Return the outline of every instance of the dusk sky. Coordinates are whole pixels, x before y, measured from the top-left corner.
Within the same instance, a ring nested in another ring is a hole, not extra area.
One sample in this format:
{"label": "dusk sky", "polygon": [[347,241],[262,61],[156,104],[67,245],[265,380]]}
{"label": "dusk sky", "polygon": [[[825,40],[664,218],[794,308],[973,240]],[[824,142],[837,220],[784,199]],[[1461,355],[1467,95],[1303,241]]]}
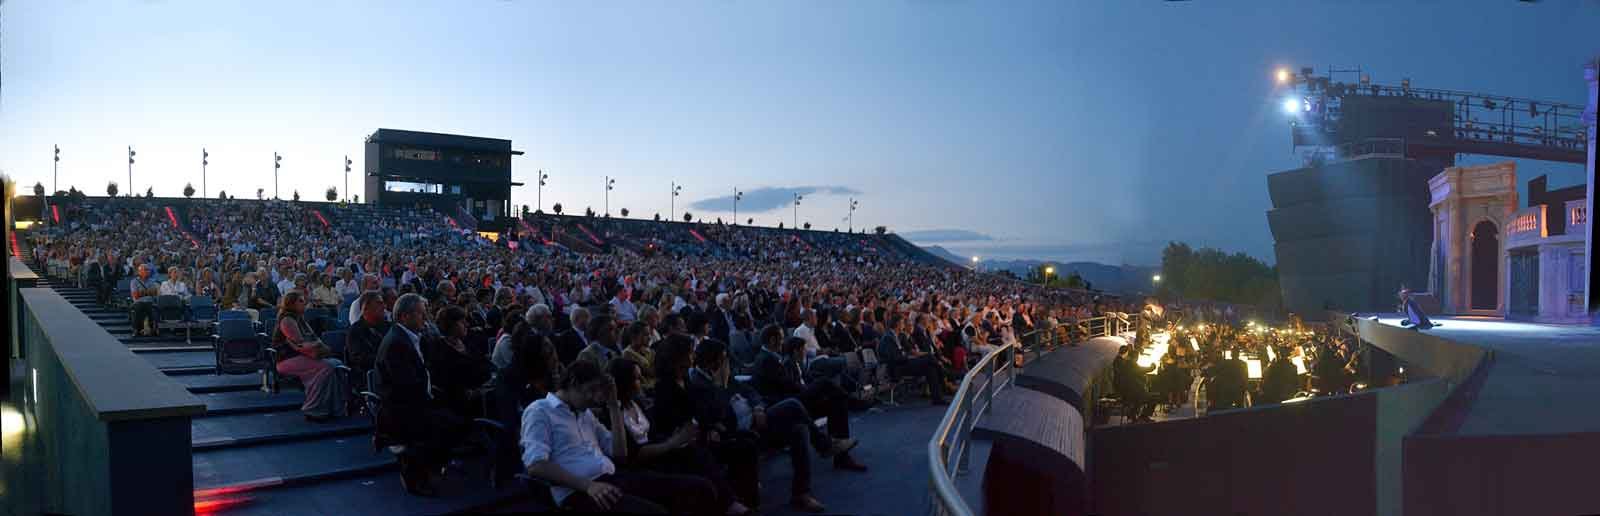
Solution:
{"label": "dusk sky", "polygon": [[[859,199],[856,227],[883,225],[923,243],[941,243],[960,254],[1154,265],[1168,239],[1244,252],[1273,262],[1265,176],[1298,165],[1273,87],[1272,71],[1279,66],[1364,67],[1378,83],[1482,92],[1580,104],[1586,100],[1581,65],[1600,52],[1600,1],[1258,2],[1208,0],[1003,3],[966,1],[801,2],[265,2],[9,0],[0,7],[0,169],[24,186],[51,185],[51,145],[63,148],[59,183],[103,196],[108,180],[127,190],[126,146],[138,150],[132,187],[177,197],[187,181],[200,188],[200,148],[211,151],[208,189],[253,199],[256,188],[272,189],[271,155],[284,154],[280,192],[318,199],[329,185],[343,189],[342,157],[357,160],[350,182],[359,191],[363,138],[379,127],[505,138],[527,154],[514,159],[514,205],[534,204],[537,170],[552,175],[542,199],[576,212],[602,208],[603,175],[618,178],[609,205],[645,217],[669,211],[669,181],[685,185],[676,209],[724,218],[735,186],[748,192],[739,215],[767,225],[792,221],[791,192],[804,191],[800,221],[843,230],[848,198]],[[1581,167],[1530,162],[1519,165],[1519,181],[1549,172],[1554,187],[1582,183]]]}

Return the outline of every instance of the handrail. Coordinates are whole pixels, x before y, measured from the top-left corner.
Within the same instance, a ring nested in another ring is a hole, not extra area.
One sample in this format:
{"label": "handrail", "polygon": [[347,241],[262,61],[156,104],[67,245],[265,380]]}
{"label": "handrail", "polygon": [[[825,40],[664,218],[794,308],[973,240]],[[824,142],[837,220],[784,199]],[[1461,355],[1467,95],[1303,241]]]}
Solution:
{"label": "handrail", "polygon": [[[971,431],[990,406],[994,396],[1003,388],[1015,384],[1016,374],[1009,374],[997,384],[996,379],[1020,366],[1015,354],[1026,351],[1019,344],[1036,338],[1039,344],[1048,347],[1056,346],[1059,327],[1077,328],[1081,338],[1115,335],[1125,332],[1129,324],[1126,315],[1108,315],[1054,325],[1029,332],[1020,337],[1017,343],[1008,344],[985,355],[964,377],[927,447],[931,495],[930,514],[939,515],[970,516],[974,514],[955,486],[954,478],[966,462]],[[980,381],[981,385],[974,387],[974,383]]]}

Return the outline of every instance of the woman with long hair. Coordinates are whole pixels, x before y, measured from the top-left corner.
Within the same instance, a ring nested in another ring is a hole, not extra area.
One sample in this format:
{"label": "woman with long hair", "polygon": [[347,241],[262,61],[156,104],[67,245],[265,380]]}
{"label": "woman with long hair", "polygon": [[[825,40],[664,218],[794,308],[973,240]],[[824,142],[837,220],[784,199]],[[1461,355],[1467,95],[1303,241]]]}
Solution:
{"label": "woman with long hair", "polygon": [[426,362],[435,385],[444,391],[445,402],[451,410],[462,416],[473,416],[482,410],[474,411],[473,390],[483,386],[492,376],[492,364],[484,357],[469,351],[464,340],[468,333],[466,312],[458,306],[446,306],[437,313],[435,324],[439,333],[438,337],[425,339],[432,341],[432,345],[424,344],[424,353],[428,355]]}
{"label": "woman with long hair", "polygon": [[[740,502],[726,473],[710,450],[700,443],[698,424],[681,425],[662,438],[663,431],[652,432],[651,422],[638,402],[643,392],[641,365],[627,358],[619,358],[610,362],[608,371],[615,381],[616,412],[607,414],[614,439],[613,450],[627,450],[622,456],[624,463],[669,474],[691,475],[704,478],[712,483],[718,495],[717,507],[725,508],[728,515],[750,514],[751,509]],[[643,329],[634,331],[636,338],[643,334]],[[629,328],[642,327],[638,322]]]}
{"label": "woman with long hair", "polygon": [[621,343],[624,347],[622,357],[628,359],[641,368],[639,382],[641,386],[641,391],[646,392],[653,389],[656,382],[654,363],[655,352],[650,348],[652,327],[642,321],[635,321],[627,326],[621,334]]}
{"label": "woman with long hair", "polygon": [[305,297],[299,292],[291,290],[281,297],[278,309],[278,321],[272,335],[273,348],[278,350],[276,369],[279,375],[297,377],[305,387],[305,400],[301,409],[307,420],[315,422],[323,422],[345,414],[345,392],[344,380],[336,373],[336,368],[342,364],[312,331],[303,318],[306,307]]}
{"label": "woman with long hair", "polygon": [[242,287],[242,283],[243,273],[236,270],[227,276],[227,280],[222,292],[222,296],[218,303],[221,309],[226,310],[232,309],[240,307]]}

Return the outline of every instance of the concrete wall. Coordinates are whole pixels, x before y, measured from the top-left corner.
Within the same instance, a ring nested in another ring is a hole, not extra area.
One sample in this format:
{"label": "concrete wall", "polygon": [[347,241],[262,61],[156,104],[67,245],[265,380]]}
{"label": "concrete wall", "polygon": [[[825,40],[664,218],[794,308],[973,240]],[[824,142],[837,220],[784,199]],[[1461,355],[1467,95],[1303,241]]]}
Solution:
{"label": "concrete wall", "polygon": [[1406,516],[1547,515],[1600,514],[1600,500],[1591,475],[1596,457],[1600,457],[1600,433],[1575,433],[1570,434],[1485,436],[1437,435],[1408,437],[1404,444],[1405,512]]}
{"label": "concrete wall", "polygon": [[162,374],[53,291],[35,288],[20,291],[24,309],[21,331],[27,381],[21,393],[13,391],[8,401],[20,408],[29,424],[22,432],[19,450],[6,450],[6,504],[21,513],[55,513],[81,515],[120,514],[183,514],[193,512],[193,476],[190,442],[190,417],[205,412],[205,406],[181,385]]}
{"label": "concrete wall", "polygon": [[1403,465],[1405,444],[1405,436],[1412,434],[1445,399],[1450,391],[1448,382],[1435,378],[1414,383],[1378,390],[1378,415],[1376,428],[1375,471],[1377,514],[1385,516],[1396,516],[1401,515],[1405,490]]}
{"label": "concrete wall", "polygon": [[1463,382],[1472,375],[1479,363],[1489,353],[1482,348],[1455,342],[1430,334],[1384,324],[1367,319],[1357,319],[1357,325],[1362,340],[1394,355],[1409,365],[1427,371],[1430,375],[1444,378],[1454,386]]}
{"label": "concrete wall", "polygon": [[1301,515],[1356,516],[1377,514],[1378,493],[1373,474],[1377,461],[1378,394],[1372,392],[1212,415],[1196,419],[1095,429],[1090,434],[1091,513],[1108,516],[1216,514],[1223,515]]}

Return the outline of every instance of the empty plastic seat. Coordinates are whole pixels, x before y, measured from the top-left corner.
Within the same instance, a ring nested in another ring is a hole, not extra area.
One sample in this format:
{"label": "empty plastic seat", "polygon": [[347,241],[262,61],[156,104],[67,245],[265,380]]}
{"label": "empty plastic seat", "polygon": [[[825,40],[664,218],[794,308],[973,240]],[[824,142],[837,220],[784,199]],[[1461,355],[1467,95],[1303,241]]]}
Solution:
{"label": "empty plastic seat", "polygon": [[218,314],[218,309],[212,298],[205,296],[193,296],[189,301],[190,315],[194,321],[203,322],[210,322],[215,320]]}
{"label": "empty plastic seat", "polygon": [[158,319],[160,323],[178,323],[185,321],[185,306],[181,297],[174,295],[161,295],[156,297],[155,302]]}
{"label": "empty plastic seat", "polygon": [[268,341],[265,335],[256,332],[251,322],[247,318],[242,320],[238,319],[229,319],[220,321],[213,341],[216,360],[216,374],[247,374],[267,369],[272,369],[265,352]]}

